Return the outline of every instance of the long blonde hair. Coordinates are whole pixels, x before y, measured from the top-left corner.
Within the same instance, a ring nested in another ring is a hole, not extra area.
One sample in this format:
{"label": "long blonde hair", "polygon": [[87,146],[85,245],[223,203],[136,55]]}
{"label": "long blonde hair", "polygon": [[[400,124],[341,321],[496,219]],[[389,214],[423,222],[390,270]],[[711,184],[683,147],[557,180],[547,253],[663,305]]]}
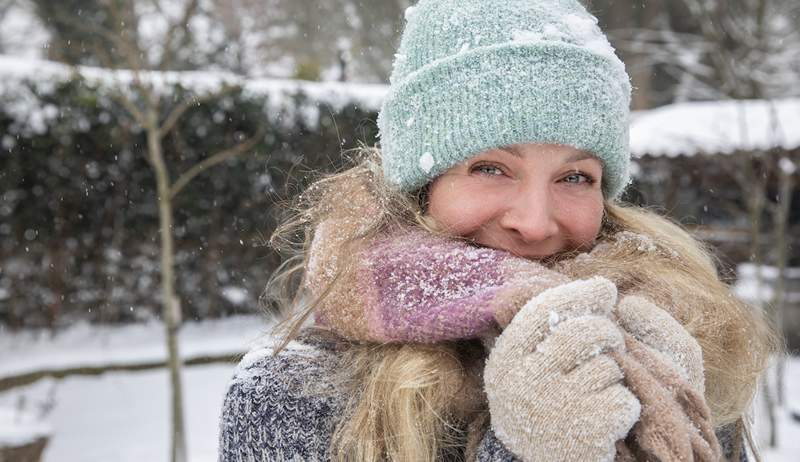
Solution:
{"label": "long blonde hair", "polygon": [[[744,428],[742,418],[754,395],[758,378],[766,368],[771,355],[780,350],[778,337],[762,315],[733,296],[728,285],[719,278],[711,252],[679,225],[647,209],[606,201],[604,222],[597,240],[601,243],[622,230],[649,236],[662,252],[616,251],[587,265],[573,265],[566,254],[551,264],[576,279],[600,273],[616,283],[621,294],[646,288],[646,295],[670,312],[697,339],[703,350],[706,375],[706,398],[717,426],[736,422],[739,429]],[[467,446],[467,457],[475,446],[475,428],[486,428],[488,411],[481,392],[480,371],[483,348],[473,340],[432,345],[400,344],[349,344],[343,350],[338,376],[333,378],[350,390],[346,417],[337,424],[330,453],[334,460],[439,460]],[[342,278],[337,274],[329,288],[315,299],[303,290],[302,281],[316,227],[330,217],[357,217],[361,224],[344,237],[337,256],[344,263],[352,253],[350,246],[399,224],[421,227],[433,233],[447,234],[425,213],[426,189],[410,193],[397,192],[383,180],[378,149],[363,147],[350,153],[352,166],[340,172],[320,177],[287,208],[287,215],[271,237],[270,244],[287,258],[272,275],[263,298],[284,317],[273,333],[284,338],[275,354],[297,335],[321,300]],[[374,213],[363,214],[364,203],[369,203]]]}

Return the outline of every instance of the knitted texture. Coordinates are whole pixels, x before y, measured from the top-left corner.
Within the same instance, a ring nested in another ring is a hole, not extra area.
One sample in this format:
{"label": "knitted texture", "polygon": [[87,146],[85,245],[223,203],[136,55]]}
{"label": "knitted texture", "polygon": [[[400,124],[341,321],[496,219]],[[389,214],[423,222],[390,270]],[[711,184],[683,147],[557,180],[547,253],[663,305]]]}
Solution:
{"label": "knitted texture", "polygon": [[[476,337],[491,338],[511,323],[500,339],[521,350],[510,356],[509,370],[494,374],[508,381],[498,385],[497,393],[505,398],[516,389],[521,397],[539,396],[534,402],[504,401],[492,410],[492,422],[501,438],[515,450],[539,460],[527,450],[547,446],[526,433],[516,437],[512,434],[523,422],[552,428],[552,432],[538,434],[547,441],[560,434],[574,445],[565,447],[564,461],[574,457],[599,457],[606,461],[618,449],[620,460],[633,451],[657,454],[660,460],[686,460],[687,440],[703,446],[696,460],[709,460],[708,455],[715,454],[716,440],[695,436],[701,428],[711,429],[710,415],[703,398],[702,352],[698,343],[675,319],[641,295],[629,295],[616,302],[616,286],[601,277],[577,282],[536,262],[519,258],[500,250],[472,246],[464,241],[436,236],[420,229],[401,229],[361,241],[360,247],[347,249],[354,254],[346,271],[339,269],[336,250],[341,244],[342,227],[356,226],[357,221],[324,222],[314,235],[305,281],[313,296],[325,294],[316,312],[316,323],[353,341],[389,342],[394,341],[427,343]],[[609,412],[620,418],[631,415],[617,409],[619,402],[598,399],[592,392],[605,383],[614,390],[623,389],[621,365],[632,372],[625,397],[630,408],[645,404],[647,422],[636,426],[637,439],[619,446],[636,418],[622,432],[619,421],[609,429],[602,416]],[[591,440],[589,453],[569,431],[571,422],[584,420],[592,415],[592,429],[605,438],[601,444]],[[583,395],[585,406],[572,414],[564,413],[565,404],[562,400]],[[663,365],[675,374],[659,373],[655,377],[639,371]],[[549,309],[549,314],[522,314],[532,304]],[[588,357],[595,366],[582,368],[582,375],[570,371]],[[613,245],[629,245],[641,241],[624,234]],[[623,335],[632,335],[628,343],[635,343],[634,354],[625,353]],[[683,398],[667,400],[666,388],[680,391]],[[570,365],[569,380],[565,371],[553,367],[553,361]],[[554,396],[537,393],[538,386],[559,391]],[[534,347],[539,358],[535,361],[527,355]],[[575,321],[560,323],[576,314],[585,310]],[[343,274],[337,284],[328,287],[339,272]],[[532,368],[515,368],[522,359]],[[552,340],[544,336],[559,327]],[[550,420],[556,412],[564,422]],[[605,252],[611,243],[595,247]],[[557,348],[547,347],[549,341],[559,343]],[[604,360],[591,359],[602,352]],[[514,329],[524,333],[524,337],[513,334]],[[559,445],[562,441],[557,438],[549,444]]]}
{"label": "knitted texture", "polygon": [[632,334],[639,340],[653,349],[655,355],[666,355],[662,362],[677,365],[677,372],[691,385],[693,389],[702,394],[705,390],[704,381],[702,349],[696,340],[673,318],[665,311],[651,302],[645,297],[637,295],[631,295],[623,298],[616,308],[616,317],[622,328]]}
{"label": "knitted texture", "polygon": [[720,460],[722,450],[713,431],[711,413],[703,398],[702,393],[697,390],[679,373],[674,365],[626,332],[625,337],[626,350],[610,353],[625,376],[625,384],[638,398],[642,408],[640,418],[625,441],[625,445],[617,445],[617,461],[653,460],[675,461],[716,462]]}
{"label": "knitted texture", "polygon": [[[333,432],[344,413],[349,396],[337,388],[332,378],[337,373],[338,353],[335,343],[320,339],[305,331],[276,356],[272,355],[276,342],[267,337],[244,357],[236,368],[225,397],[220,420],[218,462],[292,461],[305,462],[330,461],[330,448]],[[518,460],[490,431],[483,436],[478,446],[476,460],[480,462],[509,462]]]}
{"label": "knitted texture", "polygon": [[639,417],[640,404],[635,395],[624,386],[622,370],[607,353],[620,349],[624,345],[623,333],[608,317],[616,303],[616,287],[602,277],[585,281],[576,281],[545,291],[526,304],[498,338],[487,360],[484,377],[493,427],[499,438],[516,454],[526,461],[573,461],[577,460],[610,461],[614,459],[617,441],[624,439]]}
{"label": "knitted texture", "polygon": [[629,182],[628,122],[631,86],[623,65],[597,25],[597,20],[575,0],[423,0],[406,12],[407,22],[393,66],[389,92],[377,117],[386,179],[402,190],[412,190],[423,185],[457,163],[487,149],[522,143],[551,143],[568,145],[597,155],[604,165],[603,188],[606,197],[617,197]]}
{"label": "knitted texture", "polygon": [[[383,342],[392,341],[431,343],[445,340],[475,338],[486,334],[499,325],[505,326],[525,302],[543,290],[568,281],[566,277],[532,261],[516,257],[509,253],[492,249],[475,247],[465,242],[435,236],[417,228],[378,238],[356,253],[354,266],[343,270],[343,277],[323,299],[315,314],[316,324],[327,327],[350,340]],[[338,238],[340,227],[326,222],[316,233],[311,250],[312,257],[306,273],[306,283],[312,295],[317,296],[325,292],[339,270],[335,251],[340,243]]]}
{"label": "knitted texture", "polygon": [[[334,429],[343,416],[343,410],[350,396],[338,389],[332,379],[337,370],[339,354],[333,344],[319,341],[303,331],[300,336],[278,355],[273,357],[273,341],[267,338],[248,353],[237,366],[229,383],[221,411],[218,451],[218,462],[291,461],[330,461],[329,447]],[[480,441],[476,460],[480,462],[516,462],[521,461],[489,430]],[[744,444],[734,439],[735,430],[731,425],[715,430],[727,458],[731,457],[736,443]],[[746,452],[742,452],[739,462],[747,462]],[[313,390],[307,385],[314,384]]]}

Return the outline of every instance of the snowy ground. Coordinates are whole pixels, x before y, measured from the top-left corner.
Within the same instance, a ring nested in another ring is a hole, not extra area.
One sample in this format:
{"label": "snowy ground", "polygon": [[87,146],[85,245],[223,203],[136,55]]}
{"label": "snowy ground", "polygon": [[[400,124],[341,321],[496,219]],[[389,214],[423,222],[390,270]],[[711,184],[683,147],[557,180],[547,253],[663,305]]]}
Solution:
{"label": "snowy ground", "polygon": [[[156,322],[146,324],[137,324],[113,328],[92,326],[83,322],[71,327],[52,338],[47,331],[25,331],[14,334],[0,332],[0,377],[4,377],[42,370],[56,370],[80,367],[91,367],[146,363],[164,361],[166,357],[164,325]],[[257,316],[235,316],[220,320],[186,323],[180,328],[180,354],[186,359],[207,356],[235,355],[245,352],[249,343],[267,330],[268,325],[264,318]]]}
{"label": "snowy ground", "polygon": [[[168,377],[162,369],[138,372],[116,372],[95,376],[74,376],[59,380],[47,379],[0,394],[0,409],[24,409],[27,417],[46,415],[40,422],[51,427],[53,435],[44,455],[45,462],[167,461],[168,457]],[[3,335],[0,344],[0,377],[41,367],[62,368],[83,365],[119,364],[139,359],[144,362],[163,357],[163,332],[158,324],[146,326],[134,326],[111,330],[79,326],[53,339],[37,334]],[[226,385],[235,366],[233,362],[187,367],[183,375],[186,396],[185,406],[190,462],[216,462],[218,419]],[[188,324],[182,331],[182,347],[186,357],[240,353],[269,326],[259,317],[241,317],[215,322]],[[787,374],[788,409],[781,410],[779,431],[780,449],[764,451],[766,462],[795,462],[800,454],[800,422],[791,420],[790,409],[800,414],[800,357],[789,362]],[[13,429],[13,423],[0,421],[0,435]],[[762,413],[756,412],[758,422]]]}
{"label": "snowy ground", "polygon": [[785,378],[786,384],[785,406],[779,409],[776,417],[778,430],[778,439],[779,447],[775,449],[768,449],[766,443],[768,439],[768,428],[765,424],[766,416],[763,399],[757,397],[755,411],[755,433],[766,462],[797,462],[800,458],[800,357],[793,357],[787,364],[787,369]]}

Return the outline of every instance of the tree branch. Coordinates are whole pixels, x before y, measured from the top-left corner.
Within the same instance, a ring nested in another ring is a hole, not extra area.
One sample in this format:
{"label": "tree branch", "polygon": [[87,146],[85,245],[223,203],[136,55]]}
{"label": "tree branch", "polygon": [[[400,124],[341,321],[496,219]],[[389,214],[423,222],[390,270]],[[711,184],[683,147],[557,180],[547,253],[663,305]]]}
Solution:
{"label": "tree branch", "polygon": [[175,53],[175,46],[174,42],[176,33],[180,30],[185,40],[188,35],[188,22],[196,13],[199,6],[199,0],[188,0],[182,15],[176,22],[171,23],[164,37],[164,47],[161,59],[157,69],[163,70],[167,69],[172,63]]}
{"label": "tree branch", "polygon": [[241,143],[230,148],[221,151],[203,160],[182,174],[172,186],[170,190],[170,198],[174,199],[177,194],[193,179],[198,175],[213,166],[250,150],[261,140],[265,133],[264,128],[259,128],[255,135]]}
{"label": "tree branch", "polygon": [[125,108],[131,115],[134,119],[140,126],[145,127],[146,121],[144,114],[134,103],[132,100],[123,94],[118,92],[113,92],[111,97],[115,100]]}
{"label": "tree branch", "polygon": [[162,137],[166,136],[173,128],[186,111],[193,105],[198,104],[201,102],[220,97],[233,91],[236,87],[226,85],[221,91],[207,94],[201,97],[196,97],[184,100],[171,110],[161,127],[161,133]]}

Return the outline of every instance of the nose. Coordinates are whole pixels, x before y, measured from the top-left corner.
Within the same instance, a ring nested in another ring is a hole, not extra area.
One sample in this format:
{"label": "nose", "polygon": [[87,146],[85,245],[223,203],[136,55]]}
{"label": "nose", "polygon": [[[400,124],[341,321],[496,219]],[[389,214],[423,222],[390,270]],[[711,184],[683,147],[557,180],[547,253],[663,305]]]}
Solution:
{"label": "nose", "polygon": [[513,233],[515,238],[530,244],[540,242],[557,235],[559,228],[556,218],[555,207],[549,189],[544,185],[527,185],[515,191],[514,197],[509,200],[508,205],[499,222],[500,226],[509,232]]}

